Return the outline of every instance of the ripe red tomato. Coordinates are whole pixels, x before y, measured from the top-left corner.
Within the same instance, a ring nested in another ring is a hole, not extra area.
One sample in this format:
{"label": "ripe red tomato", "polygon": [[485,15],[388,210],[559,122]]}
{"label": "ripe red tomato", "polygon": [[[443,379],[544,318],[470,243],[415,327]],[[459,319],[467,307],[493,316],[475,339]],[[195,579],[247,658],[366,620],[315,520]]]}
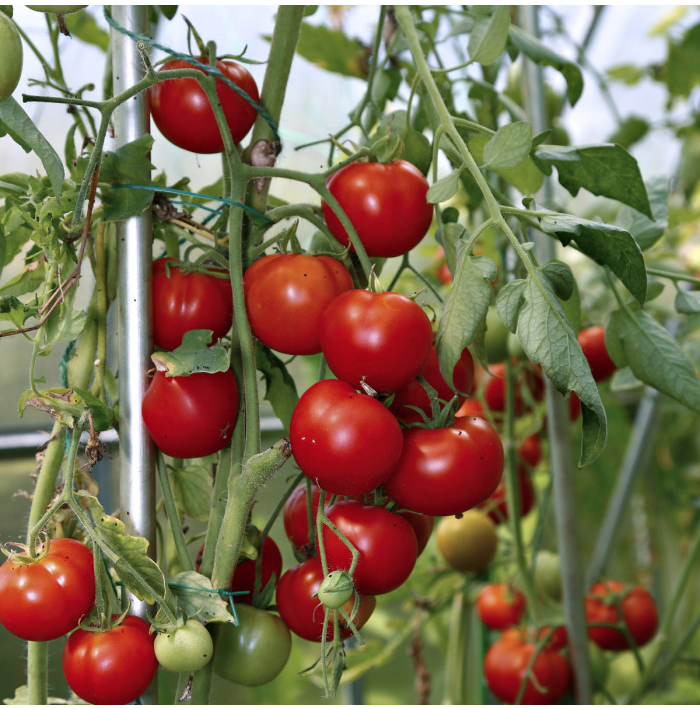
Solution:
{"label": "ripe red tomato", "polygon": [[[430,420],[432,411],[430,396],[427,391],[418,379],[413,378],[394,392],[394,398],[389,409],[402,421],[407,424],[419,422],[423,420],[418,411],[410,407],[418,407]],[[448,402],[457,394],[446,382],[440,371],[436,349],[433,344],[427,358],[418,373],[437,393],[439,399]],[[455,365],[453,371],[453,380],[458,396],[458,408],[465,400],[467,395],[472,391],[474,379],[474,363],[469,350],[465,348],[459,360]]]}
{"label": "ripe red tomato", "polygon": [[[161,133],[173,144],[188,151],[207,154],[220,152],[224,149],[223,141],[215,116],[206,95],[197,80],[190,77],[159,82],[149,89],[150,110],[154,121]],[[243,139],[255,122],[257,111],[246,99],[220,79],[216,79],[216,91],[235,145]],[[255,103],[259,103],[259,93],[254,79],[247,69],[232,61],[222,60],[216,62],[216,69],[247,94]],[[174,59],[164,64],[159,71],[192,68],[205,72],[184,60]],[[200,57],[196,61],[206,64],[207,60]]]}
{"label": "ripe red tomato", "polygon": [[579,331],[578,336],[578,341],[589,364],[593,377],[596,382],[601,382],[609,378],[616,371],[617,367],[609,355],[605,343],[605,330],[604,326],[593,326]]}
{"label": "ripe red tomato", "polygon": [[[508,514],[506,484],[505,476],[503,476],[496,489],[485,502],[478,506],[492,519],[495,524],[499,524],[505,521],[509,518]],[[533,507],[535,502],[535,493],[533,484],[529,473],[522,465],[518,465],[517,472],[519,484],[519,494],[520,516],[523,517],[528,514]]]}
{"label": "ripe red tomato", "polygon": [[62,658],[63,673],[70,688],[83,700],[93,704],[126,704],[138,698],[148,687],[156,674],[158,663],[154,650],[155,634],[149,634],[150,626],[145,620],[128,614],[120,624],[104,632],[94,632],[78,629],[70,635],[64,647]]}
{"label": "ripe red tomato", "polygon": [[482,404],[479,399],[471,398],[467,398],[456,412],[456,417],[466,417],[477,416],[486,419],[486,415]]}
{"label": "ripe red tomato", "polygon": [[511,626],[517,625],[523,617],[526,606],[526,599],[523,593],[507,583],[492,583],[483,587],[476,601],[476,610],[482,622],[490,629],[503,630]]}
{"label": "ripe red tomato", "polygon": [[567,660],[557,651],[546,647],[540,650],[531,668],[531,674],[536,680],[536,684],[527,673],[538,645],[529,639],[527,632],[512,628],[503,632],[499,639],[488,649],[484,661],[484,675],[489,689],[501,701],[511,704],[517,701],[522,683],[527,679],[522,697],[522,704],[556,704],[563,696],[567,690],[571,679],[571,672]]}
{"label": "ripe red tomato", "polygon": [[221,450],[230,442],[237,417],[238,403],[238,385],[231,369],[223,372],[207,373],[195,373],[188,376],[170,377],[160,370],[156,372],[142,402],[142,414],[145,425],[155,443],[164,454],[177,458],[190,458],[206,456]]}
{"label": "ripe red tomato", "polygon": [[[541,401],[544,395],[544,382],[540,367],[526,366],[516,372],[516,379],[514,383],[514,413],[518,416],[523,414],[531,401]],[[489,371],[494,376],[488,376],[484,385],[484,399],[489,409],[493,412],[504,412],[506,408],[506,368],[505,361],[489,365]]]}
{"label": "ripe red tomato", "polygon": [[[290,630],[300,637],[319,643],[322,638],[325,609],[316,595],[324,577],[320,557],[312,557],[284,572],[277,586],[276,603],[280,616]],[[360,605],[357,616],[352,620],[358,631],[370,616],[376,605],[375,597],[367,595],[360,595]],[[325,640],[333,640],[333,624],[329,622]],[[341,624],[343,638],[348,637],[353,633],[347,625]],[[350,616],[355,596],[343,607]]]}
{"label": "ripe red tomato", "polygon": [[[367,505],[355,500],[343,500],[333,504],[327,511],[327,517],[346,537],[359,553],[359,559],[353,575],[353,582],[358,593],[373,595],[386,593],[399,587],[408,577],[414,568],[418,553],[416,536],[410,523],[399,515],[379,506]],[[352,559],[350,551],[340,537],[328,526],[324,525],[323,538],[329,570],[349,570]]]}
{"label": "ripe red tomato", "polygon": [[531,468],[536,467],[542,458],[542,451],[540,438],[538,434],[532,434],[525,438],[518,449],[519,460],[524,462]]}
{"label": "ripe red tomato", "polygon": [[176,267],[167,268],[167,264],[177,262],[174,258],[161,258],[154,261],[152,270],[153,278],[152,288],[153,302],[153,339],[156,346],[168,351],[173,350],[180,346],[185,332],[196,329],[208,329],[213,331],[213,340],[215,341],[226,335],[231,328],[233,317],[233,303],[230,279],[197,272],[187,273]]}
{"label": "ripe red tomato", "polygon": [[502,443],[495,429],[486,421],[478,417],[462,418],[457,418],[451,427],[431,429],[415,428],[405,430],[403,451],[397,466],[385,485],[387,493],[401,507],[426,514],[447,516],[459,514],[477,505],[487,499],[497,487],[503,471],[504,455]]}
{"label": "ripe red tomato", "polygon": [[328,378],[314,384],[301,396],[294,409],[290,423],[290,440],[294,457],[300,468],[323,489],[338,495],[355,495],[367,493],[383,483],[390,475],[400,456],[403,439],[398,421],[379,401],[365,394],[358,393],[348,383]]}
{"label": "ripe red tomato", "polygon": [[[593,584],[585,599],[586,616],[589,624],[588,636],[600,647],[607,650],[623,650],[631,647],[623,631],[614,628],[602,627],[594,627],[594,623],[609,623],[613,624],[622,622],[637,646],[641,647],[654,637],[658,626],[658,614],[656,604],[650,593],[640,586],[628,586],[616,580],[608,580]],[[615,603],[615,599],[619,600],[622,618]]]}
{"label": "ripe red tomato", "polygon": [[[313,552],[313,546],[309,534],[309,509],[306,482],[296,487],[285,503],[283,510],[283,522],[286,534],[295,549],[303,553],[308,552],[307,556]],[[311,522],[314,526],[320,499],[321,490],[317,485],[311,484]],[[327,509],[330,504],[330,496],[326,499],[325,508]]]}
{"label": "ripe red tomato", "polygon": [[[419,243],[428,231],[432,220],[433,207],[426,200],[429,185],[420,170],[404,159],[386,164],[362,162],[352,163],[332,174],[327,182],[328,189],[337,200],[356,230],[360,241],[370,257],[392,257],[406,253]],[[323,216],[330,231],[341,244],[347,246],[350,242],[347,232],[334,212],[324,200],[322,206]]]}
{"label": "ripe red tomato", "polygon": [[[260,553],[260,561],[261,567],[259,592],[263,591],[274,575],[276,580],[280,579],[283,563],[281,553],[278,546],[270,536],[265,536]],[[236,566],[233,577],[231,590],[235,592],[245,591],[247,593],[234,596],[234,602],[252,604],[255,585],[256,569],[257,560],[245,559]]]}
{"label": "ripe red tomato", "polygon": [[429,540],[433,530],[435,522],[434,516],[407,511],[399,511],[398,514],[409,522],[415,533],[417,541],[417,554],[420,555],[424,550]]}
{"label": "ripe red tomato", "polygon": [[343,264],[331,256],[296,254],[272,254],[255,261],[244,273],[245,300],[248,316],[253,334],[271,349],[287,354],[298,355],[314,354],[321,351],[319,327],[321,315],[330,302],[339,294],[353,288],[352,278]]}
{"label": "ripe red tomato", "polygon": [[11,555],[0,567],[0,622],[8,631],[25,640],[44,641],[55,639],[67,633],[77,626],[79,621],[91,611],[95,600],[95,581],[92,550],[84,544],[74,539],[50,539],[48,552],[43,544],[37,549],[38,557],[33,563],[22,564]]}
{"label": "ripe red tomato", "polygon": [[379,392],[394,391],[416,376],[428,357],[433,339],[433,331],[429,318],[416,302],[400,294],[392,292],[374,293],[361,289],[352,289],[336,297],[325,310],[320,320],[320,333],[322,350],[331,371],[340,379],[359,389],[363,382]]}

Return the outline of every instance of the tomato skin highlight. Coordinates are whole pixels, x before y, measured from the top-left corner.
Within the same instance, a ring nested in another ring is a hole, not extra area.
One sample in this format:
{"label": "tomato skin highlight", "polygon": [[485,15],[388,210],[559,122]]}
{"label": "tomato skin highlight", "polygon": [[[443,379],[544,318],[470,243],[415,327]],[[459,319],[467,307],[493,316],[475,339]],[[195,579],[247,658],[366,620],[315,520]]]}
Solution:
{"label": "tomato skin highlight", "polygon": [[238,385],[231,369],[221,372],[209,373],[201,372],[179,377],[169,377],[162,371],[156,372],[142,402],[142,414],[145,425],[155,443],[164,454],[177,458],[190,458],[206,456],[221,450],[230,442],[237,417],[238,405]]}
{"label": "tomato skin highlight", "polygon": [[[221,152],[225,147],[212,109],[206,95],[197,80],[192,78],[180,78],[160,82],[148,89],[151,114],[154,122],[164,137],[176,146],[194,153],[209,154]],[[238,144],[246,136],[256,119],[257,111],[250,103],[222,80],[217,78],[216,91],[234,142]],[[259,103],[259,93],[254,79],[247,69],[233,61],[218,60],[215,68],[247,94],[255,103]],[[205,72],[201,69],[182,59],[174,59],[164,64],[159,71],[190,68]],[[207,59],[198,56],[197,61],[207,65]]]}
{"label": "tomato skin highlight", "polygon": [[216,341],[226,335],[231,328],[233,320],[233,301],[230,280],[202,273],[185,273],[179,268],[171,266],[168,270],[168,263],[176,262],[176,259],[166,257],[155,260],[152,267],[153,319],[153,335],[154,345],[169,352],[180,346],[185,332],[196,329],[207,329],[213,331],[212,340]]}
{"label": "tomato skin highlight", "polygon": [[605,343],[605,328],[601,324],[580,330],[578,334],[578,341],[589,364],[593,377],[596,382],[601,382],[610,378],[617,368],[615,364],[609,355]]}
{"label": "tomato skin highlight", "polygon": [[[622,619],[614,603],[606,603],[606,597],[624,592],[627,586],[621,582],[613,580],[607,580],[593,584],[585,599],[585,610],[588,623],[618,623],[622,621],[637,646],[641,647],[650,641],[654,636],[658,627],[658,613],[655,601],[649,592],[641,586],[632,586],[622,596],[620,603]],[[588,632],[590,639],[603,649],[615,651],[629,649],[630,645],[623,632],[614,628],[590,626]]]}
{"label": "tomato skin highlight", "polygon": [[149,633],[150,625],[139,617],[127,615],[120,624],[104,632],[94,632],[78,629],[70,635],[64,647],[62,658],[63,673],[70,688],[82,699],[93,704],[126,704],[138,698],[148,687],[156,674],[158,663],[154,650],[155,635]]}
{"label": "tomato skin highlight", "polygon": [[[358,593],[365,595],[378,595],[392,591],[404,583],[414,568],[418,553],[417,538],[410,523],[399,515],[379,506],[365,505],[357,500],[343,500],[333,504],[327,511],[326,516],[346,537],[359,553],[359,559],[353,575],[353,582]],[[328,526],[323,526],[323,538],[329,570],[349,570],[352,559],[350,551],[340,537]]]}
{"label": "tomato skin highlight", "polygon": [[[525,632],[512,628],[503,632],[499,639],[488,649],[484,659],[484,676],[489,689],[501,701],[512,704],[517,700],[521,685],[526,676],[537,646],[529,640]],[[545,647],[537,655],[531,670],[537,681],[537,687],[529,677],[522,697],[522,704],[527,705],[556,704],[563,696],[567,690],[571,680],[571,672],[568,662],[558,651]]]}
{"label": "tomato skin highlight", "polygon": [[95,582],[92,550],[83,543],[75,539],[60,538],[50,540],[48,554],[32,564],[19,564],[9,557],[0,567],[0,623],[11,633],[25,640],[46,641],[58,638],[73,630],[81,619],[91,611],[95,600]]}
{"label": "tomato skin highlight", "polygon": [[320,332],[322,351],[331,370],[336,377],[358,389],[365,383],[378,392],[394,391],[416,376],[428,357],[433,342],[433,331],[429,318],[419,305],[405,296],[395,292],[372,293],[363,289],[353,289],[339,295],[328,306],[321,317]]}
{"label": "tomato skin highlight", "polygon": [[[392,257],[407,253],[421,241],[431,225],[433,208],[426,200],[429,184],[419,169],[404,159],[389,163],[361,162],[351,163],[331,175],[327,181],[327,187],[350,219],[369,257]],[[346,247],[351,243],[347,232],[331,207],[323,200],[322,205],[323,216],[330,231],[337,240]]]}
{"label": "tomato skin highlight", "polygon": [[432,429],[411,428],[404,431],[404,444],[401,457],[391,476],[385,484],[387,494],[402,507],[425,514],[445,516],[460,514],[486,500],[496,489],[503,473],[504,457],[503,445],[498,434],[488,422],[478,417],[458,417],[451,427]]}
{"label": "tomato skin highlight", "polygon": [[341,293],[353,288],[353,282],[349,272],[341,262],[329,256],[298,254],[271,254],[255,261],[246,271],[243,278],[247,313],[253,334],[264,344],[276,351],[292,355],[305,355],[321,352],[320,331],[320,317],[330,302]]}
{"label": "tomato skin highlight", "polygon": [[290,425],[290,440],[294,458],[304,473],[323,489],[338,495],[355,495],[370,492],[387,479],[399,459],[404,439],[398,421],[379,401],[365,394],[358,393],[348,383],[328,378],[312,385],[299,399],[292,414]]}

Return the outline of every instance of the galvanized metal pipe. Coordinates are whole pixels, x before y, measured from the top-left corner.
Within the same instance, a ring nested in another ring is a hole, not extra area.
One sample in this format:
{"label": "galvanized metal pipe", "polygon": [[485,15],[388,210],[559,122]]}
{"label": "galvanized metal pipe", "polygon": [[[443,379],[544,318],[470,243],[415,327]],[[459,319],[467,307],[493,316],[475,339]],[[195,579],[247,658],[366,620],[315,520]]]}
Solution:
{"label": "galvanized metal pipe", "polygon": [[[149,539],[151,553],[155,555],[155,484],[153,444],[142,420],[140,406],[148,385],[147,372],[152,351],[152,310],[151,293],[152,227],[150,214],[147,210],[142,216],[131,218],[120,224],[117,236],[119,267],[118,294],[119,316],[120,490],[121,515],[129,533]],[[127,89],[143,78],[145,70],[134,41],[123,33],[112,29],[113,82],[115,94]],[[149,113],[146,96],[139,94],[118,108],[114,115],[115,144],[117,148],[134,140],[149,132]],[[148,26],[148,6],[125,6],[113,5],[112,10],[114,20],[121,26],[139,35],[146,35]],[[133,599],[132,610],[141,616],[145,612],[144,604]]]}
{"label": "galvanized metal pipe", "polygon": [[[548,432],[553,480],[553,493],[557,542],[561,560],[564,615],[568,632],[571,660],[575,678],[575,694],[578,704],[592,704],[592,686],[587,644],[587,633],[583,599],[584,583],[578,540],[576,517],[575,471],[572,454],[572,444],[567,403],[550,382],[546,379],[546,392]],[[523,92],[526,110],[536,134],[548,128],[546,119],[544,83],[541,66],[523,58]],[[535,37],[539,37],[538,6],[521,6],[519,16],[523,29]],[[538,258],[543,264],[555,257],[554,241],[546,235],[536,231],[535,239]],[[547,180],[537,200],[547,205],[552,195]]]}

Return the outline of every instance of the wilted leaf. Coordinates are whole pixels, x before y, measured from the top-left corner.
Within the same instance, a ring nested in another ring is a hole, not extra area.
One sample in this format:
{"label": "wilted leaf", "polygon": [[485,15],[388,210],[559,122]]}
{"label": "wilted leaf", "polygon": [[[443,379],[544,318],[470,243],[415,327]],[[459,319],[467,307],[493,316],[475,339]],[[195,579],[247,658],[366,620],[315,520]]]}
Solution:
{"label": "wilted leaf", "polygon": [[196,619],[204,623],[213,622],[233,622],[233,618],[229,610],[229,606],[222,596],[214,591],[211,580],[199,573],[191,571],[175,574],[170,580],[169,585],[172,593],[175,597],[179,606],[188,617]]}

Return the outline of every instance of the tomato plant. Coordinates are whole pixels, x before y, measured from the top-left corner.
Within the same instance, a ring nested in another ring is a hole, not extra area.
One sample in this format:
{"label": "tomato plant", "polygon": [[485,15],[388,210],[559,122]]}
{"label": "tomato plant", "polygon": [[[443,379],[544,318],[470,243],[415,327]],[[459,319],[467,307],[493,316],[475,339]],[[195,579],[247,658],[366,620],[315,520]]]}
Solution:
{"label": "tomato plant", "polygon": [[[418,555],[418,548],[416,536],[410,523],[399,515],[379,506],[367,505],[355,500],[345,500],[334,503],[327,511],[327,517],[355,548],[360,553],[353,576],[353,582],[358,593],[366,595],[379,595],[393,590],[405,582],[413,569]],[[324,525],[323,538],[328,564],[331,570],[349,570],[352,558],[350,550],[342,539],[328,526]]]}
{"label": "tomato plant", "polygon": [[7,16],[4,12],[0,11],[0,102],[9,97],[17,87],[22,73],[23,61],[22,43],[18,30],[11,18]]}
{"label": "tomato plant", "polygon": [[537,653],[537,645],[528,638],[526,633],[516,629],[508,629],[489,647],[484,660],[484,674],[488,687],[499,700],[512,704],[519,699],[522,704],[557,704],[568,689],[571,679],[571,671],[567,660],[557,651],[550,648],[541,648]]}
{"label": "tomato plant", "polygon": [[320,334],[322,351],[330,369],[339,379],[359,388],[364,384],[379,392],[389,392],[399,388],[418,374],[429,354],[433,338],[433,330],[427,315],[416,302],[396,292],[373,293],[362,289],[352,289],[336,297],[327,307],[321,317]]}
{"label": "tomato plant", "polygon": [[95,582],[93,554],[89,547],[76,539],[52,539],[47,545],[37,549],[37,557],[32,560],[11,556],[0,567],[0,623],[13,634],[26,640],[39,641],[48,641],[66,634],[78,625],[79,621],[91,611],[95,600]]}
{"label": "tomato plant", "polygon": [[190,618],[181,626],[156,634],[154,644],[154,651],[159,664],[169,671],[181,673],[189,673],[199,670],[211,661],[213,654],[213,643],[210,633],[200,621]]}
{"label": "tomato plant", "polygon": [[238,384],[231,369],[213,373],[200,372],[184,376],[169,376],[163,371],[156,372],[144,397],[141,407],[144,423],[155,443],[164,454],[179,458],[193,458],[213,454],[226,446],[231,439],[238,412]]}
{"label": "tomato plant", "polygon": [[498,537],[495,524],[487,515],[477,509],[471,509],[458,516],[443,517],[438,523],[436,529],[436,542],[438,551],[448,565],[452,568],[463,573],[478,573],[487,568],[494,558],[498,547]]}
{"label": "tomato plant", "polygon": [[158,663],[154,650],[155,635],[151,634],[149,623],[138,617],[128,614],[116,625],[104,631],[79,628],[70,635],[63,649],[62,660],[63,673],[70,688],[84,701],[94,704],[124,704],[134,701],[146,690],[156,675]]}
{"label": "tomato plant", "polygon": [[[505,475],[503,476],[494,491],[487,500],[479,505],[495,523],[499,524],[507,520],[509,516],[508,511]],[[523,518],[531,511],[535,502],[535,495],[534,486],[530,475],[521,463],[517,468],[519,513]]]}
{"label": "tomato plant", "polygon": [[[313,547],[309,532],[310,526],[315,527],[316,516],[320,501],[321,489],[316,485],[311,485],[311,510],[308,503],[307,484],[303,483],[296,487],[285,503],[283,511],[283,522],[286,534],[295,549],[301,552],[312,551]],[[325,501],[325,509],[330,505],[330,497]]]}
{"label": "tomato plant", "polygon": [[[258,592],[263,591],[273,578],[279,580],[281,574],[283,561],[279,547],[269,535],[264,538],[260,552],[260,585]],[[231,591],[246,593],[236,593],[235,602],[253,604],[256,575],[256,566],[259,560],[251,559],[246,559],[237,564],[233,577]]]}
{"label": "tomato plant", "polygon": [[[149,91],[150,112],[154,122],[160,131],[170,142],[183,149],[196,153],[215,153],[223,151],[224,145],[215,116],[204,91],[196,79],[184,77],[156,83]],[[216,93],[233,140],[237,144],[246,136],[256,119],[257,111],[254,105],[221,79],[216,78]],[[244,66],[229,60],[218,60],[215,67],[226,79],[234,84],[255,103],[259,102],[258,90],[254,79]],[[159,71],[166,71],[188,68],[208,73],[203,69],[181,59],[175,59],[165,63]],[[206,58],[198,57],[197,62],[208,64]]]}
{"label": "tomato plant", "polygon": [[504,630],[519,623],[524,614],[526,606],[526,599],[523,593],[508,583],[492,583],[483,587],[478,596],[475,604],[478,616],[489,629]]}
{"label": "tomato plant", "polygon": [[349,272],[341,262],[329,256],[288,253],[264,256],[253,263],[244,274],[245,299],[247,312],[253,334],[271,349],[288,354],[303,355],[321,352],[320,331],[320,317],[331,301],[341,293],[353,288],[353,282]]}
{"label": "tomato plant", "polygon": [[403,443],[399,422],[378,400],[358,392],[345,382],[330,379],[318,382],[310,387],[301,397],[295,407],[291,418],[290,435],[294,458],[302,470],[323,489],[335,494],[352,495],[370,492],[388,478],[400,456]]}
{"label": "tomato plant", "polygon": [[152,271],[153,311],[153,344],[165,350],[173,350],[181,345],[184,333],[190,330],[201,329],[213,330],[213,341],[223,338],[231,328],[233,316],[233,304],[231,286],[228,276],[224,277],[198,272],[189,272],[176,265],[177,259],[164,257],[154,261]]}
{"label": "tomato plant", "polygon": [[[327,187],[350,219],[367,254],[374,257],[391,257],[407,253],[420,242],[429,229],[432,219],[432,206],[425,200],[429,185],[422,173],[412,164],[403,159],[385,164],[374,162],[355,162],[333,173],[327,182]],[[332,234],[346,247],[350,244],[349,236],[332,208],[324,201],[322,205],[324,219]]]}
{"label": "tomato plant", "polygon": [[[650,641],[655,635],[658,625],[658,614],[656,603],[650,593],[640,586],[629,587],[617,580],[605,580],[594,584],[589,590],[585,600],[586,615],[589,625],[589,637],[600,647],[607,650],[623,650],[632,647],[624,631],[629,634],[636,646],[641,647]],[[607,624],[621,624],[625,631],[612,627],[596,627],[596,623]]]}
{"label": "tomato plant", "polygon": [[487,421],[478,417],[457,417],[451,427],[431,429],[414,428],[404,430],[404,444],[398,464],[385,484],[387,492],[400,506],[414,511],[432,515],[454,515],[465,511],[486,500],[495,490],[503,473],[504,457],[503,447],[499,435]]}
{"label": "tomato plant", "polygon": [[260,686],[273,680],[281,672],[288,661],[292,645],[290,631],[280,617],[268,611],[242,604],[238,609],[239,625],[235,626],[231,623],[217,624],[217,638],[213,669],[217,675],[231,682],[250,687]]}
{"label": "tomato plant", "polygon": [[611,377],[617,368],[610,356],[605,343],[605,328],[601,325],[597,325],[580,330],[578,334],[578,341],[588,362],[594,379],[598,382],[604,381]]}

